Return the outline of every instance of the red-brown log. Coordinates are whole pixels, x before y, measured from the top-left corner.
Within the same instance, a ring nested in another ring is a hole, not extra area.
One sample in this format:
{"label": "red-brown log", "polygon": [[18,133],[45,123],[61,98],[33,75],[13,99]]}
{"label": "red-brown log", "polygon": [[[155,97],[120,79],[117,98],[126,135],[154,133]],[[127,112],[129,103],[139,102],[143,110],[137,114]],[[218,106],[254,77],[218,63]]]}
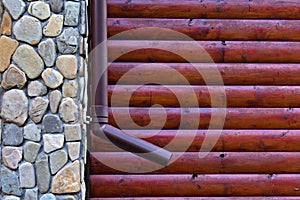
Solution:
{"label": "red-brown log", "polygon": [[[184,200],[208,200],[206,199],[215,200],[249,200],[249,197],[184,197]],[[278,197],[267,197],[263,196],[259,197],[253,197],[252,195],[251,200],[299,200],[300,198],[300,196],[290,197],[292,196],[286,197],[282,196]],[[89,198],[92,200],[133,200],[157,200],[157,197],[142,197],[138,198]],[[182,200],[182,197],[163,197],[159,199],[170,200]]]}

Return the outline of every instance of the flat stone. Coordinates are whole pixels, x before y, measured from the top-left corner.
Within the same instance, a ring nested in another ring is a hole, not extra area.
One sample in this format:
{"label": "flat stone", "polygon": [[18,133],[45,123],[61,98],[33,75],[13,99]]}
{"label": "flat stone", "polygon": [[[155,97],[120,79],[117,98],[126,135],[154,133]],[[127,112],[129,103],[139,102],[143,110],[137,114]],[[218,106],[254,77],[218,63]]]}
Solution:
{"label": "flat stone", "polygon": [[87,15],[86,14],[86,3],[85,1],[81,1],[81,15],[80,13],[81,18],[79,27],[79,31],[81,35],[86,35],[86,30],[87,26],[86,19]]}
{"label": "flat stone", "polygon": [[82,139],[81,126],[78,124],[72,125],[74,124],[66,124],[65,127],[65,133],[66,141],[80,141]]}
{"label": "flat stone", "polygon": [[12,63],[9,67],[3,74],[1,85],[3,88],[7,90],[12,88],[14,87],[23,88],[27,81],[25,73],[22,71],[17,67],[13,64]]}
{"label": "flat stone", "polygon": [[55,37],[59,35],[62,31],[64,18],[63,15],[59,15],[53,14],[50,18],[46,26],[45,26],[43,30],[43,34],[48,37]]}
{"label": "flat stone", "polygon": [[18,164],[22,159],[22,149],[18,147],[4,147],[2,150],[2,156],[3,164],[7,167],[14,170],[18,168]]}
{"label": "flat stone", "polygon": [[41,147],[41,144],[29,141],[30,142],[26,142],[26,144],[24,146],[24,158],[27,162],[34,163],[36,159],[38,153]]}
{"label": "flat stone", "polygon": [[26,7],[25,3],[21,0],[3,0],[3,3],[5,7],[9,12],[13,18],[15,20],[19,19],[19,18],[25,11],[25,7]]}
{"label": "flat stone", "polygon": [[75,56],[71,55],[62,55],[57,58],[56,65],[58,69],[63,75],[65,78],[69,79],[73,79],[77,77],[78,64],[77,59]]}
{"label": "flat stone", "polygon": [[41,129],[36,124],[32,123],[33,124],[29,124],[24,127],[24,137],[25,139],[33,141],[38,142],[41,140]]}
{"label": "flat stone", "polygon": [[2,165],[1,172],[1,178],[2,192],[6,194],[20,196],[22,195],[22,189],[21,189],[19,180],[18,176],[16,172],[12,171],[7,168],[3,166]]}
{"label": "flat stone", "polygon": [[40,56],[37,53],[31,46],[25,44],[20,46],[19,46],[13,56],[13,59],[16,64],[23,70],[30,79],[34,79],[40,76],[44,68],[44,63]]}
{"label": "flat stone", "polygon": [[5,122],[11,122],[16,124],[20,126],[24,124],[27,118],[28,112],[28,100],[23,90],[13,89],[4,93],[2,102],[2,106],[1,115]]}
{"label": "flat stone", "polygon": [[78,42],[79,36],[78,29],[76,28],[68,28],[63,31],[63,32],[57,39],[57,45],[58,49],[61,54],[71,54],[76,53],[76,52],[78,48]]}
{"label": "flat stone", "polygon": [[5,124],[3,128],[2,138],[3,142],[4,145],[8,145],[17,146],[21,144],[22,144],[23,140],[23,128],[20,127],[14,124]]}
{"label": "flat stone", "polygon": [[22,163],[19,168],[20,182],[22,188],[32,188],[34,187],[36,183],[35,182],[35,171],[33,165],[27,162],[26,163]]}
{"label": "flat stone", "polygon": [[38,49],[40,55],[43,59],[45,63],[46,66],[49,67],[53,66],[55,62],[56,58],[56,46],[53,40],[51,39],[47,39],[39,44]]}
{"label": "flat stone", "polygon": [[64,1],[62,0],[50,0],[50,3],[51,9],[54,13],[58,13],[62,12],[63,8]]}
{"label": "flat stone", "polygon": [[53,69],[49,68],[48,68],[42,73],[42,77],[47,87],[52,88],[50,89],[55,89],[59,87],[63,82],[63,77],[60,72],[57,71]]}
{"label": "flat stone", "polygon": [[55,152],[50,155],[50,165],[51,173],[52,175],[56,173],[59,170],[67,163],[68,159],[68,157],[66,151],[63,150],[59,150]]}
{"label": "flat stone", "polygon": [[28,84],[27,93],[28,91],[28,96],[33,97],[42,96],[46,94],[47,92],[47,87],[40,81],[33,81]]}
{"label": "flat stone", "polygon": [[63,131],[63,125],[61,121],[57,115],[47,114],[44,118],[42,123],[43,125],[43,131],[46,133],[62,133]]}
{"label": "flat stone", "polygon": [[71,98],[68,97],[63,99],[60,105],[59,112],[61,119],[66,123],[72,123],[77,122],[79,117],[78,108],[77,104],[76,104],[72,98]]}
{"label": "flat stone", "polygon": [[62,87],[63,95],[65,97],[76,97],[78,92],[78,82],[75,80],[70,80],[72,81],[64,82],[64,83]]}
{"label": "flat stone", "polygon": [[80,142],[68,142],[67,144],[68,152],[70,159],[73,161],[79,158],[80,152],[80,146],[81,146]]}
{"label": "flat stone", "polygon": [[50,100],[40,97],[36,97],[32,102],[30,106],[29,113],[30,118],[36,123],[39,123],[43,117],[48,107],[49,101]]}
{"label": "flat stone", "polygon": [[45,193],[48,191],[50,184],[51,175],[50,173],[48,161],[48,157],[46,154],[42,153],[38,155],[36,162],[36,173],[37,183],[39,190],[41,193]]}
{"label": "flat stone", "polygon": [[64,144],[64,135],[58,134],[52,135],[54,134],[45,134],[43,135],[44,147],[44,151],[47,153],[49,153],[62,148]]}
{"label": "flat stone", "polygon": [[17,40],[25,42],[29,44],[34,45],[38,44],[42,38],[42,28],[41,24],[39,20],[33,17],[24,15],[21,19],[17,21],[13,28],[13,32]]}
{"label": "flat stone", "polygon": [[25,200],[38,200],[38,189],[36,188],[34,189],[26,189],[25,194]]}
{"label": "flat stone", "polygon": [[49,193],[48,194],[42,195],[40,199],[41,200],[56,200],[56,198],[53,194]]}
{"label": "flat stone", "polygon": [[57,194],[75,193],[80,191],[80,166],[79,161],[76,161],[71,164],[68,165],[58,172],[53,179],[52,184],[52,193]]}
{"label": "flat stone", "polygon": [[8,67],[10,63],[11,57],[15,51],[19,44],[18,41],[5,36],[1,36],[0,39],[0,72],[1,72],[5,71]]}
{"label": "flat stone", "polygon": [[56,196],[56,200],[77,200],[74,196],[68,195],[58,195],[60,196]]}
{"label": "flat stone", "polygon": [[47,3],[39,1],[35,2],[30,3],[28,10],[28,13],[33,16],[41,20],[45,20],[49,18],[50,16],[50,7]]}
{"label": "flat stone", "polygon": [[18,197],[10,195],[7,195],[3,197],[2,196],[1,200],[20,200],[20,197]]}
{"label": "flat stone", "polygon": [[65,2],[65,18],[64,25],[69,26],[77,26],[79,21],[80,11],[80,3],[70,1],[66,1],[68,2]]}
{"label": "flat stone", "polygon": [[50,110],[52,113],[56,113],[60,102],[61,100],[62,95],[60,91],[58,90],[53,90],[55,91],[51,91],[49,95],[50,105]]}
{"label": "flat stone", "polygon": [[0,27],[0,33],[5,35],[9,35],[9,36],[11,35],[12,21],[12,20],[8,12],[5,11],[3,15],[2,21]]}

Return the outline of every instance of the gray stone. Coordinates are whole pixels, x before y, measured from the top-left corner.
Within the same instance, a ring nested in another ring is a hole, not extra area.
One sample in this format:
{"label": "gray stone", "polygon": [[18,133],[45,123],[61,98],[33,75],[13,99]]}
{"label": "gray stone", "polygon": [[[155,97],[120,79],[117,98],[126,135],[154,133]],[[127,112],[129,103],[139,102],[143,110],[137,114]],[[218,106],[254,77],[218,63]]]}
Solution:
{"label": "gray stone", "polygon": [[58,134],[52,135],[54,134],[45,134],[43,135],[44,147],[44,151],[47,153],[49,153],[62,148],[64,144],[64,135]]}
{"label": "gray stone", "polygon": [[42,38],[42,28],[41,24],[39,20],[33,17],[29,16],[24,16],[19,20],[17,21],[13,28],[13,32],[17,40],[25,42],[29,44],[34,45],[38,44]]}
{"label": "gray stone", "polygon": [[53,66],[55,62],[56,58],[56,47],[55,43],[52,39],[48,39],[42,42],[38,45],[38,50],[40,55],[43,59],[45,63],[46,66],[49,67]]}
{"label": "gray stone", "polygon": [[73,123],[78,121],[79,116],[78,107],[76,103],[75,103],[73,99],[68,97],[63,99],[60,105],[59,112],[60,116],[65,123]]}
{"label": "gray stone", "polygon": [[77,96],[78,90],[78,82],[75,80],[70,80],[72,81],[64,82],[64,83],[62,87],[63,95],[65,97],[73,97],[73,98]]}
{"label": "gray stone", "polygon": [[45,26],[43,30],[43,34],[48,37],[54,37],[58,36],[61,32],[63,27],[63,22],[64,18],[63,15],[57,15],[53,14],[50,18],[46,26]]}
{"label": "gray stone", "polygon": [[81,146],[80,142],[68,142],[67,144],[68,152],[70,159],[73,161],[79,158],[80,152],[80,146]]}
{"label": "gray stone", "polygon": [[48,191],[50,184],[50,180],[51,176],[49,168],[48,160],[48,156],[46,154],[42,153],[38,155],[36,162],[36,173],[37,183],[39,190],[41,193],[45,193]]}
{"label": "gray stone", "polygon": [[65,18],[64,25],[69,26],[77,26],[79,21],[80,11],[80,3],[70,1],[66,1],[68,2],[65,2]]}
{"label": "gray stone", "polygon": [[44,63],[43,61],[33,48],[33,47],[30,46],[25,44],[26,45],[23,45],[19,46],[13,56],[13,59],[16,64],[23,70],[30,79],[34,79],[40,76],[44,68]]}
{"label": "gray stone", "polygon": [[59,90],[55,90],[51,92],[50,92],[49,96],[50,104],[50,109],[52,113],[56,113],[60,102],[61,100],[62,95],[60,91]]}
{"label": "gray stone", "polygon": [[68,159],[67,153],[63,150],[60,150],[55,152],[50,155],[50,165],[51,173],[54,174],[59,170],[67,163]]}
{"label": "gray stone", "polygon": [[35,2],[30,3],[28,10],[28,13],[33,16],[41,20],[44,20],[50,17],[50,7],[47,3],[39,1]]}
{"label": "gray stone", "polygon": [[2,150],[2,156],[3,164],[7,167],[14,170],[18,168],[18,164],[22,159],[22,149],[17,147],[4,147]]}
{"label": "gray stone", "polygon": [[39,151],[41,147],[41,144],[29,141],[28,143],[27,141],[24,147],[24,158],[27,162],[34,163],[38,154]]}
{"label": "gray stone", "polygon": [[24,127],[24,137],[25,139],[33,141],[38,142],[41,140],[41,130],[36,124],[32,123],[33,124],[29,124]]}
{"label": "gray stone", "polygon": [[27,93],[28,91],[28,96],[33,97],[42,96],[46,94],[47,92],[47,87],[40,81],[36,81],[38,80],[34,81],[33,81],[28,84]]}
{"label": "gray stone", "polygon": [[21,144],[22,144],[23,140],[23,128],[20,127],[14,124],[5,124],[3,130],[2,138],[3,142],[4,145],[8,145],[17,146]]}
{"label": "gray stone", "polygon": [[55,196],[53,194],[49,193],[47,194],[46,194],[42,196],[41,196],[40,200],[56,200]]}
{"label": "gray stone", "polygon": [[42,123],[43,125],[43,132],[48,133],[62,133],[63,131],[63,125],[61,121],[58,116],[50,114],[49,114],[45,116]]}
{"label": "gray stone", "polygon": [[[1,119],[0,120],[0,146],[2,143],[2,127],[3,123]],[[0,159],[1,161],[1,157],[0,155]],[[0,149],[1,151],[1,147]],[[1,164],[0,166],[1,168]],[[1,182],[1,178],[0,180]]]}
{"label": "gray stone", "polygon": [[72,125],[66,124],[65,127],[65,133],[66,141],[80,141],[82,139],[81,126],[78,124]]}
{"label": "gray stone", "polygon": [[65,78],[69,79],[73,79],[77,77],[78,65],[77,59],[75,56],[71,55],[62,55],[57,58],[56,65],[58,69],[63,75]]}
{"label": "gray stone", "polygon": [[65,1],[61,0],[50,0],[50,2],[51,10],[55,13],[60,13],[62,11],[63,7],[63,2]]}
{"label": "gray stone", "polygon": [[19,19],[20,16],[24,13],[26,5],[25,4],[22,0],[3,0],[3,3],[5,7],[9,12],[13,18],[15,20]]}
{"label": "gray stone", "polygon": [[57,38],[57,46],[60,53],[65,54],[71,54],[76,52],[78,48],[78,44],[79,34],[77,29],[75,28],[69,28],[65,30],[64,30],[62,34]]}
{"label": "gray stone", "polygon": [[81,13],[80,15],[81,17],[79,29],[81,35],[86,35],[86,16],[87,18],[86,13],[86,3],[85,1],[81,1]]}
{"label": "gray stone", "polygon": [[10,195],[5,195],[7,196],[4,196],[0,199],[3,200],[20,200],[20,197],[18,197]]}
{"label": "gray stone", "polygon": [[40,97],[36,97],[32,102],[30,106],[29,113],[30,118],[36,123],[39,123],[43,117],[48,107],[49,101],[50,100]]}
{"label": "gray stone", "polygon": [[25,194],[25,200],[38,200],[38,189],[36,188],[34,189],[26,189]]}
{"label": "gray stone", "polygon": [[17,40],[12,39],[6,36],[1,36],[0,39],[0,72],[1,72],[5,71],[8,67],[10,63],[11,57],[15,51],[19,44]]}
{"label": "gray stone", "polygon": [[42,77],[47,87],[52,88],[50,89],[55,89],[59,87],[63,82],[63,76],[57,71],[53,69],[47,68],[49,69],[47,69],[42,73]]}
{"label": "gray stone", "polygon": [[14,87],[23,88],[27,81],[25,73],[23,72],[13,64],[11,64],[7,70],[3,73],[3,76],[1,84],[2,87],[7,90],[12,88]]}
{"label": "gray stone", "polygon": [[2,192],[6,194],[20,196],[22,195],[22,191],[20,185],[19,179],[17,173],[6,168],[7,167],[2,166],[1,171],[1,178]]}
{"label": "gray stone", "polygon": [[34,187],[36,183],[35,182],[35,173],[33,165],[27,162],[28,163],[22,163],[19,168],[20,183],[22,188],[32,188]]}
{"label": "gray stone", "polygon": [[56,196],[56,200],[77,200],[74,196],[68,195],[58,195],[60,196]]}

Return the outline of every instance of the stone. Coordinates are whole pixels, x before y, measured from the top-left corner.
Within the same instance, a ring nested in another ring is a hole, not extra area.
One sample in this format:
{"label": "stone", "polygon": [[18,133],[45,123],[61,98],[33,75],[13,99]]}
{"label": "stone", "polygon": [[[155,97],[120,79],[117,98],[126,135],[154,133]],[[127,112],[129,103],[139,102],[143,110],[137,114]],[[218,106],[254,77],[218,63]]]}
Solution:
{"label": "stone", "polygon": [[49,193],[48,194],[42,195],[40,199],[41,200],[56,200],[56,198],[53,194]]}
{"label": "stone", "polygon": [[48,157],[46,154],[42,153],[38,155],[36,162],[36,173],[37,185],[39,189],[39,190],[42,194],[47,192],[49,188],[50,184],[51,175],[50,173],[48,161]]}
{"label": "stone", "polygon": [[36,188],[34,189],[26,189],[25,194],[25,200],[38,200],[38,189]]}
{"label": "stone", "polygon": [[80,13],[81,18],[79,27],[79,31],[81,35],[86,35],[86,30],[87,26],[86,19],[87,15],[86,17],[86,3],[85,1],[81,1],[81,15]]}
{"label": "stone", "polygon": [[20,198],[15,196],[9,195],[5,195],[7,196],[2,197],[1,200],[20,200]]}
{"label": "stone", "polygon": [[79,114],[78,111],[78,107],[77,105],[72,98],[66,97],[68,98],[64,98],[61,103],[59,109],[59,113],[62,120],[66,123],[73,123],[78,121]]}
{"label": "stone", "polygon": [[70,1],[66,1],[68,2],[65,2],[65,18],[64,25],[69,26],[77,26],[79,21],[80,11],[80,3]]}
{"label": "stone", "polygon": [[51,173],[52,175],[56,173],[59,170],[67,163],[68,159],[67,153],[63,150],[60,150],[55,152],[50,155],[50,167]]}
{"label": "stone", "polygon": [[58,116],[50,114],[47,114],[44,118],[42,123],[43,125],[43,132],[48,133],[62,133],[63,131],[63,125],[61,121]]}
{"label": "stone", "polygon": [[50,18],[46,26],[45,26],[43,30],[43,34],[48,37],[55,37],[59,35],[62,31],[64,18],[63,15],[59,15],[53,14]]}
{"label": "stone", "polygon": [[28,84],[28,86],[27,90],[28,96],[33,97],[42,96],[46,94],[47,92],[47,87],[40,81],[36,81],[38,80],[34,81],[33,81]]}
{"label": "stone", "polygon": [[44,151],[47,153],[49,153],[62,148],[64,144],[64,136],[60,134],[54,134],[56,135],[50,134],[45,134],[43,135],[44,147]]}
{"label": "stone", "polygon": [[23,128],[20,127],[14,124],[5,124],[3,130],[2,136],[3,142],[4,145],[8,145],[17,146],[21,144],[22,144],[23,140]]}
{"label": "stone", "polygon": [[10,63],[11,57],[17,48],[19,44],[18,41],[5,36],[1,36],[0,39],[0,72],[1,72],[5,71],[8,67]]}
{"label": "stone", "polygon": [[75,193],[80,191],[80,166],[79,161],[76,161],[71,164],[68,165],[58,172],[54,177],[52,183],[52,193],[57,194]]}
{"label": "stone", "polygon": [[41,24],[39,20],[33,17],[29,16],[24,16],[19,20],[17,21],[13,28],[13,32],[17,40],[25,42],[29,44],[34,45],[38,44],[42,38],[42,28]]}
{"label": "stone", "polygon": [[28,13],[33,16],[41,20],[45,20],[49,18],[50,16],[50,7],[47,3],[40,1],[36,1],[38,2],[34,2],[30,3],[28,10]]}
{"label": "stone", "polygon": [[1,85],[3,88],[7,90],[12,88],[14,87],[23,88],[27,81],[25,73],[22,71],[17,67],[13,64],[12,63],[9,67],[3,74]]}
{"label": "stone", "polygon": [[13,60],[26,74],[30,79],[34,79],[40,76],[44,68],[44,63],[42,59],[32,47],[28,45],[24,44],[24,45],[19,46],[13,56]]}
{"label": "stone", "polygon": [[26,144],[24,146],[24,158],[27,162],[34,163],[36,159],[38,153],[41,147],[41,144],[29,141],[30,142],[26,142]]}
{"label": "stone", "polygon": [[2,21],[0,27],[0,34],[9,35],[9,36],[11,35],[12,21],[12,20],[8,12],[5,11],[3,15]]}
{"label": "stone", "polygon": [[[3,123],[1,119],[0,120],[0,146],[2,143],[2,127]],[[0,159],[1,161],[1,156]],[[1,151],[1,147],[0,149]],[[1,167],[1,163],[0,165]],[[1,178],[0,180],[1,182]]]}
{"label": "stone", "polygon": [[33,141],[38,142],[41,140],[41,130],[36,124],[32,123],[33,124],[29,124],[24,127],[24,137],[25,139]]}
{"label": "stone", "polygon": [[52,113],[56,113],[60,102],[61,100],[62,95],[60,91],[58,90],[53,90],[55,91],[51,91],[49,95],[50,105],[50,110]]}
{"label": "stone", "polygon": [[77,77],[77,73],[78,65],[77,58],[75,56],[71,55],[62,55],[57,58],[56,65],[58,69],[63,75],[65,78],[69,79],[73,79]]}
{"label": "stone", "polygon": [[50,0],[50,3],[51,9],[54,13],[58,13],[62,12],[64,1],[62,0]]}
{"label": "stone", "polygon": [[78,29],[74,28],[68,28],[63,31],[63,32],[57,39],[57,45],[58,49],[61,54],[71,54],[76,53],[76,52],[78,48],[78,42],[79,36]]}
{"label": "stone", "polygon": [[13,89],[4,93],[2,102],[2,106],[1,115],[5,122],[11,122],[21,126],[24,124],[27,118],[28,112],[28,100],[23,90]]}
{"label": "stone", "polygon": [[1,171],[1,179],[2,191],[3,193],[12,195],[21,196],[22,194],[22,188],[21,190],[19,179],[17,173],[6,168],[7,167],[2,166]]}
{"label": "stone", "polygon": [[66,97],[75,97],[77,96],[78,88],[78,82],[75,80],[71,80],[73,81],[64,82],[63,87],[62,85],[63,96]]}
{"label": "stone", "polygon": [[40,97],[36,97],[36,98],[32,100],[32,102],[30,106],[29,113],[30,118],[36,123],[39,123],[43,117],[48,107],[49,101],[50,100]]}
{"label": "stone", "polygon": [[15,20],[19,19],[19,18],[25,11],[25,7],[26,7],[25,3],[21,0],[3,0],[3,3],[5,7],[9,12],[10,14],[13,18]]}
{"label": "stone", "polygon": [[59,87],[63,82],[63,76],[57,71],[53,69],[49,68],[48,68],[42,73],[42,77],[44,81],[46,86],[52,89],[55,89]]}
{"label": "stone", "polygon": [[55,43],[52,39],[48,39],[42,42],[38,45],[38,50],[40,55],[43,59],[45,63],[46,66],[49,67],[53,66],[55,62],[56,58],[56,47]]}
{"label": "stone", "polygon": [[4,165],[9,168],[13,170],[17,169],[18,168],[18,164],[22,159],[22,149],[18,147],[4,147],[2,150],[2,160]]}
{"label": "stone", "polygon": [[71,160],[72,161],[73,161],[79,158],[80,152],[80,146],[81,146],[80,142],[68,142],[67,145],[68,153]]}
{"label": "stone", "polygon": [[79,124],[74,124],[76,125],[70,124],[66,124],[65,127],[65,133],[66,141],[80,141],[82,138],[81,128]]}
{"label": "stone", "polygon": [[58,195],[60,196],[56,196],[56,200],[77,200],[74,196],[68,195]]}
{"label": "stone", "polygon": [[20,184],[22,188],[32,188],[34,187],[36,183],[35,182],[35,171],[33,165],[31,163],[25,162],[26,163],[22,163],[19,168]]}

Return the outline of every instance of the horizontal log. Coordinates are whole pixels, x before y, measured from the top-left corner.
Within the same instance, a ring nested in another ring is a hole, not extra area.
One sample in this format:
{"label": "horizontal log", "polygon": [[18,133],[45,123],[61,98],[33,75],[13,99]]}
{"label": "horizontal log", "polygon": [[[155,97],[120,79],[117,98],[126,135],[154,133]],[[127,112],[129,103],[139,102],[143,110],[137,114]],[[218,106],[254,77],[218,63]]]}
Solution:
{"label": "horizontal log", "polygon": [[108,43],[108,57],[110,61],[127,62],[164,62],[168,63],[177,62],[205,62],[210,63],[214,62],[219,63],[254,63],[252,62],[261,63],[293,63],[300,62],[300,42],[271,42],[253,41],[249,42],[233,41],[226,42],[210,41],[176,41],[178,42],[170,41],[157,41],[135,40],[110,40]]}
{"label": "horizontal log", "polygon": [[[228,129],[300,129],[300,109],[298,108],[293,109],[283,108],[204,108],[132,108],[116,107],[109,109],[109,123],[114,126],[123,129],[139,129],[143,128],[154,129],[196,129],[197,123],[199,129],[208,129],[211,122],[211,115],[214,111],[214,122],[212,122],[211,129],[222,125],[221,120],[224,112],[226,114],[225,123],[223,128]],[[151,110],[151,119],[149,114]],[[130,116],[127,115],[129,111]]]}
{"label": "horizontal log", "polygon": [[242,0],[218,1],[220,0],[187,0],[183,1],[163,0],[153,0],[149,1],[139,0],[132,1],[116,0],[108,0],[108,16],[111,17],[138,18],[142,17],[149,18],[235,18],[239,19],[244,18],[266,18],[279,19],[277,18],[288,19],[299,19],[298,13],[300,12],[299,1],[295,0]]}
{"label": "horizontal log", "polygon": [[[222,151],[239,152],[300,152],[300,130],[223,130],[219,138],[212,150],[218,152]],[[200,149],[205,137],[208,133],[207,130],[181,130],[180,133],[176,130],[124,130],[127,134],[142,138],[147,141],[160,147],[164,147],[172,141],[173,145],[168,148],[170,151],[175,152],[184,151],[186,147],[186,151],[193,152],[198,152]],[[120,149],[115,147],[112,143],[105,141],[98,137],[90,133],[90,140],[89,151],[98,151],[111,152],[120,151]],[[187,149],[184,142],[184,141],[191,137],[195,137]],[[173,140],[175,136],[177,140]]]}
{"label": "horizontal log", "polygon": [[[141,87],[124,85],[110,85],[108,89],[109,106],[116,107],[124,107],[128,106],[133,107],[149,107],[158,104],[167,107],[212,107],[210,106],[219,107],[223,106],[230,107],[279,107],[300,107],[300,86],[208,86],[171,86],[169,85],[153,86],[146,85]],[[211,97],[217,100],[212,106]],[[223,104],[224,96],[226,96],[226,104]]]}
{"label": "horizontal log", "polygon": [[294,174],[268,175],[263,174],[259,175],[243,175],[223,174],[221,175],[149,175],[91,175],[90,178],[91,197],[166,197],[175,196],[179,197],[208,196],[299,196],[300,174]]}
{"label": "horizontal log", "polygon": [[149,32],[149,29],[143,29],[141,28],[156,27],[170,29],[184,34],[195,40],[221,40],[225,41],[230,40],[253,40],[294,41],[300,41],[300,22],[297,20],[246,20],[202,19],[160,19],[138,18],[109,18],[107,23],[108,29],[108,36],[110,37],[123,32],[140,28],[138,34],[134,34],[128,31],[126,39],[131,40],[184,40],[184,37],[180,37],[169,32],[164,32],[160,30]]}
{"label": "horizontal log", "polygon": [[[167,167],[154,171],[156,165],[149,161],[127,152],[117,152],[113,153],[109,152],[94,152],[91,154],[90,167],[90,174],[123,174],[127,172],[142,173],[146,168],[150,174],[186,174],[190,173],[195,174],[218,174],[222,173],[229,174],[249,174],[247,173],[272,174],[298,173],[300,169],[300,153],[298,152],[289,153],[275,152],[267,152],[269,153],[261,152],[260,153],[254,152],[212,152],[203,158],[199,158],[199,153],[197,152],[173,153],[170,163]],[[112,166],[108,166],[102,162],[103,160],[107,163],[122,163],[122,171],[117,170]]]}
{"label": "horizontal log", "polygon": [[[208,73],[210,77],[214,78],[216,75],[213,70],[218,70],[220,73],[225,85],[300,85],[300,64],[259,64],[231,63],[227,64],[221,63],[213,65],[209,64],[187,63],[160,63],[148,65],[143,65],[146,63],[112,63],[108,68],[108,72],[109,84],[117,84],[123,76],[122,84],[131,84],[135,85],[151,83],[156,83],[169,85],[171,84],[180,85],[189,83],[193,85],[200,85],[207,84],[197,69],[200,69]],[[175,70],[187,80],[183,80],[180,76],[169,76]],[[127,78],[123,78],[125,74]],[[166,67],[161,67],[163,65]]]}
{"label": "horizontal log", "polygon": [[[184,200],[207,200],[208,198],[212,200],[249,200],[249,197],[184,197]],[[251,200],[299,200],[300,198],[300,196],[292,197],[286,197],[282,196],[278,197],[267,197],[263,196],[259,197],[253,197],[252,195]],[[155,200],[158,198],[156,197],[150,197],[145,198],[141,197],[139,198],[89,198],[92,200],[127,200]],[[182,200],[182,197],[161,197],[165,200]]]}

